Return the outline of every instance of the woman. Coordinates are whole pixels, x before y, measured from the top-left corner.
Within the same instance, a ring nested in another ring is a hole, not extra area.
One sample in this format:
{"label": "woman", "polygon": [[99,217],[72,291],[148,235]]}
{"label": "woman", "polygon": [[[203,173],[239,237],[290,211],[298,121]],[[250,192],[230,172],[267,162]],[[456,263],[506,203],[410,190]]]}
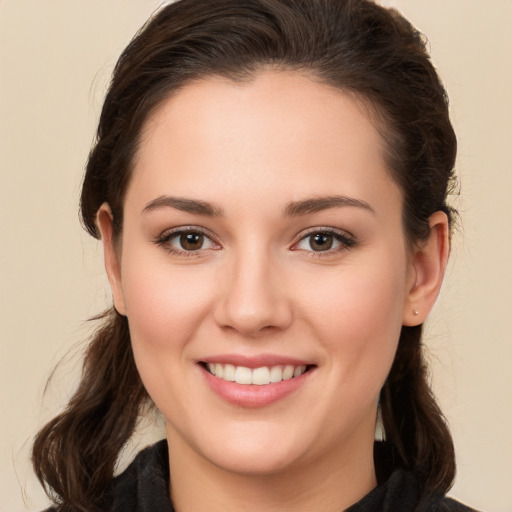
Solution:
{"label": "woman", "polygon": [[[133,40],[119,59],[100,119],[97,141],[90,155],[82,191],[81,210],[85,229],[103,241],[106,267],[115,303],[87,350],[82,380],[66,411],[47,425],[36,438],[33,454],[35,471],[61,510],[289,510],[470,510],[444,496],[452,484],[455,468],[452,439],[428,385],[421,347],[421,326],[437,298],[446,265],[453,212],[446,202],[453,178],[456,141],[448,116],[446,95],[417,32],[399,14],[366,1],[315,0],[297,1],[181,0],[162,9]],[[142,452],[123,474],[112,480],[117,457],[150,402],[163,413],[167,440]],[[373,444],[378,410],[387,442]]]}

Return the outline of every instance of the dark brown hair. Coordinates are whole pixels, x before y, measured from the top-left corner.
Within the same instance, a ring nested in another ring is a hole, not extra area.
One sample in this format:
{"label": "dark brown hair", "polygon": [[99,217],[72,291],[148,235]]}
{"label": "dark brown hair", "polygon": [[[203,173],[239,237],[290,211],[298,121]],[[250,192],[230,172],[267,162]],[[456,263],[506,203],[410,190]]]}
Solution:
{"label": "dark brown hair", "polygon": [[[97,139],[89,157],[81,197],[81,211],[84,227],[95,237],[99,237],[95,219],[100,204],[108,202],[113,212],[115,235],[122,233],[123,203],[143,125],[154,110],[175,91],[195,80],[210,76],[222,76],[236,81],[252,79],[260,70],[269,68],[300,71],[323,83],[358,96],[366,103],[386,144],[389,169],[404,195],[403,220],[405,233],[411,244],[429,235],[428,216],[442,210],[451,218],[452,211],[446,202],[452,181],[457,141],[449,119],[447,96],[426,51],[424,39],[396,10],[385,9],[368,0],[182,0],[164,7],[143,27],[119,58],[100,118]],[[65,411],[43,428],[34,441],[33,460],[36,474],[56,503],[73,510],[92,511],[108,501],[108,491],[119,451],[131,436],[142,408],[149,400],[138,375],[131,350],[127,320],[112,310],[104,315],[104,322],[88,346],[80,385]],[[387,440],[393,445],[398,464],[415,472],[423,492],[446,492],[452,484],[455,470],[453,443],[447,427],[431,391],[421,342],[422,326],[403,327],[395,360],[380,397]]]}

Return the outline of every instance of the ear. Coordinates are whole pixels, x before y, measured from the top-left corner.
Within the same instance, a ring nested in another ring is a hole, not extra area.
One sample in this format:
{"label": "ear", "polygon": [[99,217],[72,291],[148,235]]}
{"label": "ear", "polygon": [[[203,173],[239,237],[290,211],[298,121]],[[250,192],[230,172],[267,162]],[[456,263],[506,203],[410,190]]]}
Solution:
{"label": "ear", "polygon": [[410,271],[408,295],[404,305],[403,318],[403,326],[415,326],[423,323],[434,305],[441,288],[449,253],[449,225],[447,215],[440,211],[433,214],[429,219],[430,232],[428,238],[417,245],[413,251]]}
{"label": "ear", "polygon": [[104,257],[104,262],[113,297],[115,310],[122,315],[126,315],[122,285],[120,260],[115,246],[115,242],[113,234],[113,216],[110,207],[107,203],[103,203],[97,213],[96,222],[101,234],[101,238],[103,243]]}

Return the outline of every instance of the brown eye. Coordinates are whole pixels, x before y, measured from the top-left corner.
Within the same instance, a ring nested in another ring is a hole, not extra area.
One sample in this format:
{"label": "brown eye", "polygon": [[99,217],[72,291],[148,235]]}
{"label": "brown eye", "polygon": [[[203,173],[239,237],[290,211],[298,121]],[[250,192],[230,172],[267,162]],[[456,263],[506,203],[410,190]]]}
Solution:
{"label": "brown eye", "polygon": [[331,254],[353,247],[358,244],[353,237],[342,231],[326,230],[320,230],[316,231],[311,231],[302,238],[298,243],[293,246],[293,250],[299,250],[314,253],[321,253],[323,252]]}
{"label": "brown eye", "polygon": [[325,251],[330,249],[333,247],[334,237],[332,234],[326,233],[317,233],[308,237],[309,241],[310,248],[314,251]]}
{"label": "brown eye", "polygon": [[156,244],[165,248],[171,253],[184,256],[196,253],[196,255],[202,254],[203,251],[220,249],[220,247],[212,238],[198,230],[186,229],[163,234],[162,236],[155,240]]}
{"label": "brown eye", "polygon": [[188,251],[193,251],[202,249],[204,244],[204,235],[197,233],[182,233],[179,238],[179,244],[183,250]]}

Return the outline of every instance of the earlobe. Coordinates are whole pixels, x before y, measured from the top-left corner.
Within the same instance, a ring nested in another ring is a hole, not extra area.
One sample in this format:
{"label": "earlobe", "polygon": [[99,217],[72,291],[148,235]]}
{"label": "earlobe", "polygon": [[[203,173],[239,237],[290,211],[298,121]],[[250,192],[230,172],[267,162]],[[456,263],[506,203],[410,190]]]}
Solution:
{"label": "earlobe", "polygon": [[435,213],[429,218],[430,232],[428,238],[419,244],[414,250],[412,257],[411,281],[407,299],[404,305],[403,320],[403,326],[415,326],[423,323],[434,305],[441,288],[449,254],[449,226],[447,214],[439,211]]}
{"label": "earlobe", "polygon": [[126,315],[123,292],[122,289],[121,268],[118,254],[116,249],[113,230],[113,216],[109,204],[105,203],[98,209],[96,220],[101,236],[103,244],[105,269],[107,274],[113,296],[114,306],[118,313],[122,315]]}

